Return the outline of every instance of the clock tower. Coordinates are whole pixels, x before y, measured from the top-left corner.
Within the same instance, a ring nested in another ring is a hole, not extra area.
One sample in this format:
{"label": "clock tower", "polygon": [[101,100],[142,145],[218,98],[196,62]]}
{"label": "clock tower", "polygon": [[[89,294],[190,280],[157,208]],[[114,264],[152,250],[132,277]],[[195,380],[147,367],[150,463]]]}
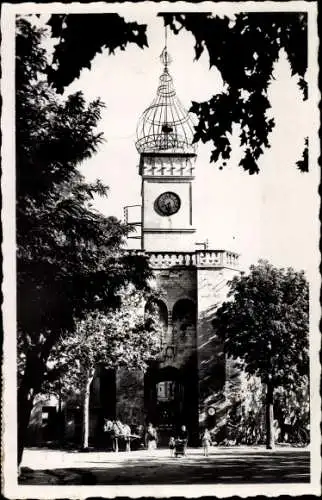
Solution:
{"label": "clock tower", "polygon": [[[193,215],[194,168],[197,155],[194,142],[194,127],[190,115],[183,107],[176,95],[168,68],[170,60],[166,46],[161,55],[163,69],[155,99],[142,115],[138,124],[136,146],[140,156],[139,171],[142,181],[141,194],[142,198],[140,223],[137,218],[132,224],[142,226],[141,247],[129,251],[148,258],[153,277],[153,286],[157,293],[152,293],[141,305],[142,317],[151,310],[159,314],[159,354],[149,363],[145,373],[141,370],[129,370],[121,366],[115,371],[99,368],[92,383],[90,403],[90,439],[93,444],[102,442],[101,419],[119,420],[132,426],[152,424],[158,428],[158,446],[168,446],[170,436],[176,436],[179,429],[185,424],[189,434],[189,445],[198,446],[200,433],[205,426],[210,430],[215,440],[219,443],[226,439],[225,426],[229,418],[229,410],[232,399],[229,393],[238,394],[240,389],[235,369],[225,355],[221,332],[216,331],[214,320],[217,308],[226,300],[229,289],[228,283],[239,272],[238,255],[225,249],[197,248]],[[66,429],[66,437],[73,439],[73,429],[77,429],[76,423]],[[71,408],[74,412],[75,402],[71,400]],[[131,334],[130,326],[126,334]]]}
{"label": "clock tower", "polygon": [[219,425],[218,415],[225,415],[225,394],[230,375],[226,364],[221,336],[214,331],[213,322],[216,309],[227,297],[228,288],[227,284],[238,271],[238,254],[221,249],[196,248],[196,236],[193,215],[193,198],[196,151],[192,118],[182,105],[176,95],[168,68],[170,61],[166,46],[161,55],[163,69],[155,98],[142,115],[138,123],[136,147],[140,155],[139,172],[141,179],[141,248],[148,259],[152,270],[155,290],[160,293],[147,299],[142,309],[142,315],[151,308],[158,313],[161,327],[160,340],[160,353],[150,364],[144,374],[135,375],[119,369],[116,379],[116,414],[122,421],[143,423],[152,422],[158,429],[159,445],[168,445],[169,440],[183,424],[187,427],[192,445],[199,445],[199,430],[206,425],[210,428],[216,421]]}
{"label": "clock tower", "polygon": [[140,154],[139,172],[142,178],[142,249],[149,251],[192,251],[195,243],[195,229],[193,225],[193,205],[192,201],[194,174],[194,168],[196,156],[195,149],[193,142],[194,130],[192,119],[177,97],[173,86],[173,82],[168,70],[170,59],[166,47],[161,54],[163,69],[156,97],[152,103],[144,112],[138,124],[136,146]]}

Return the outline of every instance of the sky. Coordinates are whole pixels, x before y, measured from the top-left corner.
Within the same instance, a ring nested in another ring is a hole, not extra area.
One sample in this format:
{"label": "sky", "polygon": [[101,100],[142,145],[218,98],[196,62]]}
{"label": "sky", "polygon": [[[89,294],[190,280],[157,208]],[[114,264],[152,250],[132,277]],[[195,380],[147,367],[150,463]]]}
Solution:
{"label": "sky", "polygon": [[[196,241],[209,240],[209,248],[231,250],[240,253],[242,266],[246,267],[262,258],[267,259],[277,266],[288,266],[308,270],[311,264],[312,249],[317,245],[318,183],[317,169],[314,164],[308,174],[299,172],[295,165],[302,155],[304,140],[310,129],[310,101],[303,102],[296,78],[291,76],[291,70],[285,53],[281,52],[279,61],[275,64],[273,78],[269,88],[269,97],[272,107],[270,112],[277,123],[269,138],[271,146],[259,160],[261,174],[251,176],[238,166],[241,154],[237,136],[233,137],[233,150],[231,158],[223,170],[219,170],[219,164],[209,163],[211,144],[199,145],[194,193],[194,223],[197,229]],[[110,55],[105,51],[95,57],[90,70],[84,69],[79,78],[66,89],[67,93],[82,90],[87,99],[101,98],[106,104],[98,129],[104,132],[106,141],[94,157],[82,165],[81,170],[88,180],[100,179],[110,187],[108,198],[95,200],[94,207],[105,214],[123,218],[123,208],[127,205],[140,204],[141,179],[138,174],[139,155],[135,148],[136,128],[140,116],[155,96],[162,67],[159,57],[164,46],[164,29],[162,19],[151,14],[138,12],[135,21],[147,24],[147,35],[149,46],[143,50],[134,45],[128,45],[125,51],[117,50],[115,55]],[[209,69],[209,59],[206,49],[198,61],[194,60],[194,39],[191,33],[182,30],[178,36],[168,33],[168,49],[172,59],[169,70],[173,78],[177,94],[184,106],[189,109],[191,101],[204,101],[223,90],[223,81],[217,69]],[[135,20],[129,14],[125,20]]]}

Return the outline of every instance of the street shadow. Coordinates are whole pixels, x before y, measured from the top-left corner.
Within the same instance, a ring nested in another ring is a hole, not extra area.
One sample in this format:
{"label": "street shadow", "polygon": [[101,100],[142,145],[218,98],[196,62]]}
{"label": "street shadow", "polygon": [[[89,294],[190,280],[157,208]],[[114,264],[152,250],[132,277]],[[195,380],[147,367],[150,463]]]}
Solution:
{"label": "street shadow", "polygon": [[22,475],[19,480],[19,484],[95,485],[93,484],[108,485],[169,484],[225,484],[232,483],[236,484],[273,483],[308,483],[310,479],[309,453],[304,451],[295,453],[276,452],[271,454],[263,453],[246,453],[238,455],[225,456],[213,454],[208,457],[198,456],[189,456],[177,458],[155,457],[133,458],[124,459],[121,463],[115,460],[97,461],[90,460],[83,462],[81,467],[72,467],[52,469],[36,470],[22,468]]}

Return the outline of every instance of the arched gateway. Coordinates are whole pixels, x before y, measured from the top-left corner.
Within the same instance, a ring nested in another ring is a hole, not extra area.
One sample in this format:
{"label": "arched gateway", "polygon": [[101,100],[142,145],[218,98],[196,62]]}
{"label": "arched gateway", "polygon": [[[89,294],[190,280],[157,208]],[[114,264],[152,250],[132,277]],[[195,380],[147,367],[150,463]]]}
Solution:
{"label": "arched gateway", "polygon": [[189,428],[191,444],[196,441],[198,430],[198,413],[197,409],[198,401],[198,385],[196,363],[189,368],[181,369],[171,366],[166,366],[162,368],[156,365],[149,368],[146,373],[144,380],[146,417],[147,421],[151,422],[158,428],[159,446],[167,446],[170,436],[174,436],[181,426],[184,424]]}

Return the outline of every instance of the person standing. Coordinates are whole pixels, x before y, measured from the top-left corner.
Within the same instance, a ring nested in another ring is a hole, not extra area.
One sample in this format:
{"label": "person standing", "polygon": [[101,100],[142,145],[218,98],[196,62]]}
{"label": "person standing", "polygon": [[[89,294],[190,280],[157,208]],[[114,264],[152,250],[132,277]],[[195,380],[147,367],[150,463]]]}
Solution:
{"label": "person standing", "polygon": [[114,420],[113,423],[112,431],[113,449],[114,452],[118,452],[119,450],[119,438],[121,435],[121,422],[118,420]]}
{"label": "person standing", "polygon": [[144,426],[141,424],[139,424],[137,432],[138,430],[139,442],[139,448],[144,448],[145,442],[145,435]]}
{"label": "person standing", "polygon": [[183,453],[185,456],[187,447],[188,441],[188,432],[185,425],[182,425],[177,437],[177,439],[183,443]]}
{"label": "person standing", "polygon": [[146,440],[146,446],[148,450],[153,450],[157,448],[157,434],[156,430],[153,426],[152,423],[149,423],[148,426],[146,433],[146,437],[145,442]]}
{"label": "person standing", "polygon": [[170,436],[169,443],[170,457],[173,457],[174,456],[175,444],[175,438],[172,436],[171,438]]}
{"label": "person standing", "polygon": [[208,456],[209,452],[209,448],[212,443],[211,438],[211,436],[209,431],[206,427],[205,429],[202,436],[202,444],[203,448],[204,456]]}
{"label": "person standing", "polygon": [[124,424],[123,427],[123,436],[125,443],[125,451],[129,452],[130,450],[131,452],[131,429],[129,425],[128,424]]}

